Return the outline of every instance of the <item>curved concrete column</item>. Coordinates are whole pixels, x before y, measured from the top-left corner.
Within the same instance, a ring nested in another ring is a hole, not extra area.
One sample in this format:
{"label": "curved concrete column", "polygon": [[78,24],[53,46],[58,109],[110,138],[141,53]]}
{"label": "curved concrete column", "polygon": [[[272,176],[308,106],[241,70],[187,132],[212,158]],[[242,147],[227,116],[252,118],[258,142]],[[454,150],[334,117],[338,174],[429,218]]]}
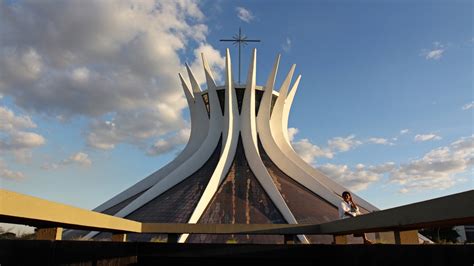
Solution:
{"label": "curved concrete column", "polygon": [[[223,143],[221,155],[218,163],[203,194],[200,199],[191,216],[188,223],[197,223],[213,198],[219,187],[228,173],[234,159],[237,147],[239,135],[239,114],[236,94],[232,77],[231,62],[229,50],[227,48],[226,55],[226,69],[225,92],[224,128],[223,129]],[[184,243],[190,234],[184,234],[179,238],[178,242]],[[218,109],[220,106],[211,106],[211,109]]]}
{"label": "curved concrete column", "polygon": [[[292,87],[291,91],[287,93],[286,84],[283,85],[278,98],[273,109],[270,120],[271,131],[275,141],[281,151],[300,168],[320,183],[332,190],[332,191],[338,195],[342,195],[342,192],[348,190],[324,174],[307,163],[295,152],[290,143],[288,136],[288,122],[289,114],[293,100],[301,78],[300,74]],[[370,211],[377,210],[377,208],[361,198],[354,193],[350,193],[353,195],[355,201],[362,207]]]}
{"label": "curved concrete column", "polygon": [[[271,102],[271,94],[273,90],[274,82],[276,75],[276,66],[274,69],[268,80],[260,106],[257,121],[258,134],[261,136],[260,140],[265,150],[270,158],[277,166],[281,170],[287,175],[316,194],[324,198],[334,206],[338,206],[340,199],[336,194],[315,179],[300,168],[280,149],[271,128],[270,116]],[[273,112],[281,113],[276,108],[283,108],[284,102],[294,69],[294,65],[286,77],[280,90],[280,94],[274,107]]]}
{"label": "curved concrete column", "polygon": [[[263,188],[284,218],[289,224],[297,224],[297,221],[274,183],[272,178],[268,172],[261,158],[258,150],[257,135],[257,128],[255,116],[255,99],[256,77],[256,49],[254,49],[252,60],[249,70],[246,88],[244,96],[241,117],[241,128],[242,140],[245,154],[250,168]],[[309,243],[305,236],[299,235],[299,239],[304,243]]]}

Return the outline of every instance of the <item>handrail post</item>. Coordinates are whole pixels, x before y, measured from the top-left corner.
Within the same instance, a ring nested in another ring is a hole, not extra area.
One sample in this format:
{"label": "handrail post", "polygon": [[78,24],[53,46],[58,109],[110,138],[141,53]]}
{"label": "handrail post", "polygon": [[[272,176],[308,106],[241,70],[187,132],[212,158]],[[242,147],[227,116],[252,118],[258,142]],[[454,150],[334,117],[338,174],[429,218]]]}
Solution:
{"label": "handrail post", "polygon": [[123,233],[115,233],[117,234],[112,234],[112,236],[111,241],[116,242],[127,242],[127,234]]}
{"label": "handrail post", "polygon": [[334,244],[347,244],[348,242],[347,240],[347,236],[345,235],[333,235],[334,240]]}
{"label": "handrail post", "polygon": [[395,244],[400,245],[401,243],[400,231],[399,230],[395,230],[394,232],[394,236]]}
{"label": "handrail post", "polygon": [[173,233],[168,233],[167,236],[167,243],[178,243],[179,234]]}
{"label": "handrail post", "polygon": [[295,244],[295,238],[296,236],[292,234],[285,234],[284,237],[284,244]]}
{"label": "handrail post", "polygon": [[62,236],[63,228],[59,227],[56,227],[52,228],[38,228],[36,232],[36,240],[62,240]]}

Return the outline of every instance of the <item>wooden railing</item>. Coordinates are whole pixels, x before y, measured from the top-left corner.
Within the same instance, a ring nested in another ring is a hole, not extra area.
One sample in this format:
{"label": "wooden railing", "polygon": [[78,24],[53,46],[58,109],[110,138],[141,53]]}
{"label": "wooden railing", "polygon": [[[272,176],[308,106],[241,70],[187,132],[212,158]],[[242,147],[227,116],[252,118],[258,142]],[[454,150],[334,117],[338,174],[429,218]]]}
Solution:
{"label": "wooden railing", "polygon": [[321,224],[186,224],[164,223],[142,223],[53,202],[5,190],[0,190],[0,222],[23,224],[39,227],[38,236],[43,239],[61,239],[62,228],[110,232],[114,233],[113,240],[120,241],[126,240],[126,233],[159,233],[168,234],[168,241],[172,242],[177,240],[177,236],[184,233],[195,234],[218,234],[285,235],[285,243],[290,243],[294,235],[334,235],[337,243],[344,243],[344,240],[338,241],[338,236],[357,233],[380,232],[394,231],[395,243],[403,243],[403,232],[429,227],[474,224],[474,190],[416,203],[371,213],[348,219],[334,221]]}

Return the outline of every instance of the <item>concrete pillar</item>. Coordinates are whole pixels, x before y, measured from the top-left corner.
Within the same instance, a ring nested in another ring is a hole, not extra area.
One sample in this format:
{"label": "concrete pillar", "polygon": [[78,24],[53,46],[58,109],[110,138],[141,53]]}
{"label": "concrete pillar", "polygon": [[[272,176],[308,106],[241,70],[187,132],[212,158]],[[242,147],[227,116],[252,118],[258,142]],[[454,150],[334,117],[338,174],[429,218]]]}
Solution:
{"label": "concrete pillar", "polygon": [[56,228],[38,228],[36,232],[36,240],[61,240],[62,238],[62,236],[63,228],[59,227],[54,227]]}
{"label": "concrete pillar", "polygon": [[412,230],[408,231],[402,231],[400,232],[400,236],[401,244],[419,244],[418,231],[419,230]]}
{"label": "concrete pillar", "polygon": [[412,230],[410,231],[394,231],[395,244],[419,244],[418,235],[418,231],[416,230]]}
{"label": "concrete pillar", "polygon": [[293,235],[289,235],[285,234],[284,237],[284,244],[295,244],[295,237],[297,236]]}
{"label": "concrete pillar", "polygon": [[167,234],[167,243],[178,243],[179,234],[169,233],[171,234]]}
{"label": "concrete pillar", "polygon": [[347,238],[347,236],[345,235],[336,235],[332,236],[334,237],[334,244],[346,244],[348,243]]}
{"label": "concrete pillar", "polygon": [[113,234],[111,240],[115,242],[126,242],[127,240],[127,234],[123,233],[121,234]]}

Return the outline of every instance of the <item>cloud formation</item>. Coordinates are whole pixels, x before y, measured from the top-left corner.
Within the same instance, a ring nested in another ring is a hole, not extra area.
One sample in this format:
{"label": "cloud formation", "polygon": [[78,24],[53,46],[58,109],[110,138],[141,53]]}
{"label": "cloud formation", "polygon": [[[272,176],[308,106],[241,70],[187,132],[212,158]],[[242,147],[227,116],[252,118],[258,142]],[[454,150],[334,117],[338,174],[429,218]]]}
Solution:
{"label": "cloud formation", "polygon": [[19,107],[52,117],[60,117],[65,120],[80,116],[91,121],[84,134],[90,146],[103,149],[110,149],[123,142],[143,147],[154,138],[183,128],[181,111],[186,107],[186,102],[176,73],[184,71],[182,59],[189,53],[192,65],[196,65],[202,61],[197,51],[204,51],[210,57],[209,61],[217,70],[222,69],[224,60],[218,51],[206,42],[208,27],[203,23],[204,16],[195,0],[171,1],[89,1],[85,2],[44,0],[40,1],[27,0],[18,2],[0,1],[0,36],[9,36],[0,40],[0,94],[11,96]]}
{"label": "cloud formation", "polygon": [[314,165],[316,159],[322,157],[331,159],[338,153],[342,152],[346,152],[362,144],[362,141],[355,139],[355,135],[351,135],[346,137],[337,137],[333,138],[328,141],[328,147],[322,148],[317,145],[313,144],[310,140],[306,138],[295,141],[294,140],[295,135],[300,131],[296,128],[289,128],[288,130],[289,138],[295,151],[302,159],[308,163],[313,163]]}
{"label": "cloud formation", "polygon": [[[374,144],[384,145],[388,145],[392,146],[395,145],[395,144],[391,142],[387,139],[383,138],[379,138],[373,137],[374,138],[369,138],[368,142]],[[396,139],[397,138],[392,139],[395,141]]]}
{"label": "cloud formation", "polygon": [[236,9],[238,18],[243,21],[248,23],[254,19],[255,17],[250,10],[247,9],[242,7],[237,7]]}
{"label": "cloud formation", "polygon": [[174,135],[171,136],[167,138],[162,138],[157,141],[147,150],[147,154],[151,156],[155,156],[163,154],[170,152],[174,150],[181,145],[186,144],[189,138],[190,134],[190,129],[188,128],[184,128],[186,129],[181,130]]}
{"label": "cloud formation", "polygon": [[291,143],[294,149],[302,159],[308,163],[313,163],[316,158],[321,157],[329,158],[333,158],[334,154],[328,149],[323,149],[316,145],[311,143],[307,138]]}
{"label": "cloud formation", "polygon": [[464,106],[463,104],[462,110],[469,110],[474,108],[474,100],[473,102],[465,104]]}
{"label": "cloud formation", "polygon": [[43,136],[33,132],[25,131],[37,127],[30,117],[25,115],[15,115],[13,111],[4,106],[0,106],[0,154],[13,155],[18,161],[23,162],[27,161],[31,156],[32,150],[40,146],[44,145],[46,141]]}
{"label": "cloud formation", "polygon": [[474,136],[460,138],[447,146],[435,149],[427,153],[420,159],[414,160],[406,164],[402,164],[397,168],[390,171],[390,181],[402,185],[401,193],[405,193],[414,191],[436,189],[446,189],[458,183],[463,181],[463,178],[456,175],[463,173],[474,165]]}
{"label": "cloud formation", "polygon": [[48,163],[44,164],[41,168],[44,170],[53,170],[69,165],[77,165],[81,166],[86,167],[90,166],[92,164],[92,160],[89,157],[89,155],[83,152],[78,152],[74,154],[73,154],[69,157],[68,158],[56,163]]}
{"label": "cloud formation", "polygon": [[443,45],[439,42],[434,42],[433,44],[433,48],[429,49],[423,49],[421,55],[425,57],[425,59],[430,60],[439,60],[443,55],[446,49],[444,45]]}
{"label": "cloud formation", "polygon": [[382,173],[378,173],[374,170],[362,164],[357,164],[355,168],[351,170],[347,165],[341,165],[331,164],[327,163],[318,167],[321,171],[333,179],[349,189],[353,191],[358,191],[366,189],[370,184],[378,181],[382,177]]}
{"label": "cloud formation", "polygon": [[436,140],[441,140],[441,137],[436,135],[437,134],[430,133],[428,134],[419,134],[415,135],[414,140],[414,141],[419,142],[429,141]]}
{"label": "cloud formation", "polygon": [[9,180],[19,181],[25,178],[25,176],[22,172],[16,171],[9,169],[5,162],[1,159],[0,160],[0,178],[6,179]]}
{"label": "cloud formation", "polygon": [[292,44],[291,40],[288,36],[282,46],[283,51],[288,52],[291,50]]}
{"label": "cloud formation", "polygon": [[386,177],[389,182],[400,185],[399,193],[407,193],[428,190],[442,190],[447,189],[459,183],[469,181],[470,175],[467,177],[461,175],[474,166],[474,135],[468,137],[464,137],[451,143],[450,145],[434,149],[425,154],[422,158],[398,165],[393,162],[388,162],[383,164],[372,166],[366,166],[362,164],[358,164],[352,169],[346,165],[325,164],[317,167],[323,172],[338,182],[352,190],[356,191],[366,189],[369,185]]}
{"label": "cloud formation", "polygon": [[349,135],[351,136],[343,137],[336,137],[328,141],[329,148],[334,151],[341,152],[345,152],[355,148],[356,147],[362,144],[362,142],[356,139],[355,140],[355,135]]}

